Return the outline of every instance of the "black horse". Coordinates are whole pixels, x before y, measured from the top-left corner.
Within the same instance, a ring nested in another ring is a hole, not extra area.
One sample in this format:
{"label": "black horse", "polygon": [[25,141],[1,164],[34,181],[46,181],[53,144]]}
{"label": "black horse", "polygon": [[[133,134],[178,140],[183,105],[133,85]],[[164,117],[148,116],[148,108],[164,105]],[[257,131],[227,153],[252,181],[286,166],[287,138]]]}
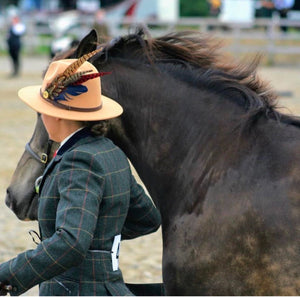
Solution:
{"label": "black horse", "polygon": [[[275,95],[256,75],[257,60],[247,66],[230,63],[226,57],[218,52],[219,45],[208,39],[196,37],[194,33],[176,33],[153,39],[141,32],[112,41],[90,60],[99,70],[113,73],[102,78],[102,92],[120,103],[126,112],[118,119],[111,120],[108,136],[123,149],[136,168],[162,215],[163,249],[163,278],[167,295],[300,295],[299,264],[300,136],[300,118],[284,115],[276,109]],[[36,218],[36,204],[28,210],[34,196],[33,181],[42,171],[42,166],[26,151],[19,163],[7,192],[6,202],[20,218]],[[93,30],[68,57],[78,57],[97,48],[97,35]],[[38,128],[30,143],[33,151],[46,151],[47,139],[36,140],[37,137],[45,137],[45,128]],[[31,175],[25,190],[24,179],[25,175]]]}

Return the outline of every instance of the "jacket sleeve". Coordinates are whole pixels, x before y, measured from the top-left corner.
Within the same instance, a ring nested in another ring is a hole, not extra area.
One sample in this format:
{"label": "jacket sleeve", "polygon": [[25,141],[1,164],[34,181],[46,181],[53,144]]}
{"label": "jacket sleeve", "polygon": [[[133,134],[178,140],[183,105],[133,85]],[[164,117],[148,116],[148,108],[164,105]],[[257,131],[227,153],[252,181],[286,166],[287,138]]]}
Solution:
{"label": "jacket sleeve", "polygon": [[[56,232],[49,238],[41,242],[35,250],[29,250],[20,254],[15,258],[0,265],[0,281],[9,283],[13,286],[13,290],[10,295],[19,295],[26,291],[37,284],[54,277],[74,266],[79,265],[83,260],[90,245],[96,224],[102,195],[101,191],[103,183],[102,177],[94,173],[98,171],[91,159],[88,163],[85,158],[81,158],[80,154],[76,155],[76,163],[74,163],[73,157],[66,154],[63,163],[64,167],[59,174],[58,179],[58,184],[60,196],[60,200],[58,204],[56,216]],[[97,194],[92,189],[98,189]],[[51,199],[51,197],[43,197],[46,199]]]}
{"label": "jacket sleeve", "polygon": [[161,223],[161,217],[159,212],[148,195],[145,192],[142,186],[138,184],[133,176],[131,175],[130,203],[130,204],[127,216],[122,232],[122,239],[131,239],[154,232],[158,229]]}

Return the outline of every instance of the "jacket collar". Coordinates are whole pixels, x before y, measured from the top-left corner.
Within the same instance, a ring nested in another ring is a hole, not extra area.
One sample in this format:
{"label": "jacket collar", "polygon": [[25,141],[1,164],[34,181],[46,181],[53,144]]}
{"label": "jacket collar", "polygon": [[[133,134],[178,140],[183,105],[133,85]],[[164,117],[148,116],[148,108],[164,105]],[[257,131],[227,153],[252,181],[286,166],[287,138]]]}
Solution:
{"label": "jacket collar", "polygon": [[57,152],[57,156],[62,156],[63,154],[64,153],[74,146],[78,141],[84,138],[92,135],[92,134],[88,128],[84,128],[75,132],[63,145],[59,148]]}

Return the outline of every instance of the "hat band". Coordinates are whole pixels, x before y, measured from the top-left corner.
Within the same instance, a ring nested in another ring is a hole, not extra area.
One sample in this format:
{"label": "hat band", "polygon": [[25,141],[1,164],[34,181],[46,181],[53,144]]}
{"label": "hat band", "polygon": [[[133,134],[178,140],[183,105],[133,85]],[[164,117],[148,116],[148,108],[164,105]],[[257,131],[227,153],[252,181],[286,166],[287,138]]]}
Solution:
{"label": "hat band", "polygon": [[102,108],[102,104],[96,107],[90,108],[86,108],[74,107],[63,104],[57,101],[52,100],[47,98],[44,98],[42,95],[42,91],[40,88],[40,94],[43,99],[48,102],[55,106],[65,110],[73,111],[86,112],[92,112],[100,110]]}

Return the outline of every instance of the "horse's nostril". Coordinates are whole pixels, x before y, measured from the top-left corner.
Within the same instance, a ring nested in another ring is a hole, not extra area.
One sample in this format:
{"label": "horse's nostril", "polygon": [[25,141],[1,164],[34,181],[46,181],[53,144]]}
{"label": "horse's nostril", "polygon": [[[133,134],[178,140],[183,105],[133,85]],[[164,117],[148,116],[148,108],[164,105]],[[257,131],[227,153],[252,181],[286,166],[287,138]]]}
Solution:
{"label": "horse's nostril", "polygon": [[8,187],[6,190],[6,201],[9,200],[10,200],[10,190]]}
{"label": "horse's nostril", "polygon": [[5,204],[11,209],[13,209],[13,205],[11,197],[10,190],[11,189],[7,188],[6,193]]}

